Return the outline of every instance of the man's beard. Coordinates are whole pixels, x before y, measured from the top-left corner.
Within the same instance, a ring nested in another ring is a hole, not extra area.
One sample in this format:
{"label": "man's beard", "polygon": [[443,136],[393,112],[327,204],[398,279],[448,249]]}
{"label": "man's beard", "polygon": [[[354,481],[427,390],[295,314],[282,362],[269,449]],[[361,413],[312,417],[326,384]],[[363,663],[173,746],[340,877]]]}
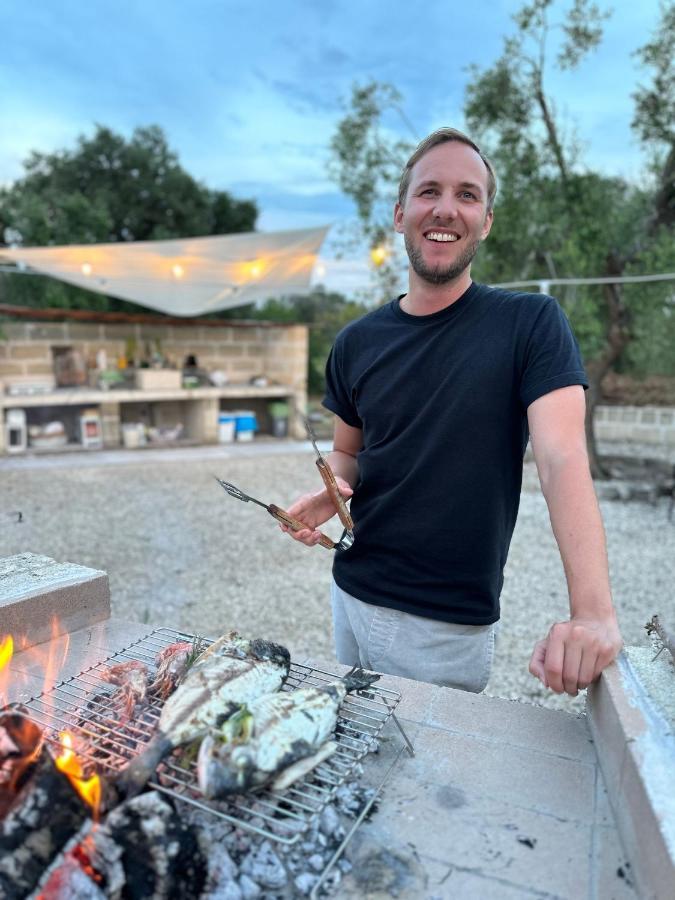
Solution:
{"label": "man's beard", "polygon": [[463,253],[449,266],[444,268],[440,266],[430,267],[425,263],[421,249],[415,246],[407,234],[404,234],[404,242],[411,266],[417,275],[428,283],[434,285],[442,285],[453,281],[467,269],[478,251],[480,244],[480,240],[476,239],[466,247]]}

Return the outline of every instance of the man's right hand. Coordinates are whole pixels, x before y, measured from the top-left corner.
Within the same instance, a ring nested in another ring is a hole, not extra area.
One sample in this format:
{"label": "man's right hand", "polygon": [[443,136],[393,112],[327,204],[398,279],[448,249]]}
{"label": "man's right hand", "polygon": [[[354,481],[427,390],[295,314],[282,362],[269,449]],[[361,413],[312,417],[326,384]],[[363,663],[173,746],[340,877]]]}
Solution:
{"label": "man's right hand", "polygon": [[[314,493],[305,494],[287,508],[287,512],[294,518],[306,524],[309,528],[298,531],[294,531],[287,526],[280,525],[281,530],[287,533],[295,540],[310,546],[316,545],[320,539],[319,527],[333,517],[336,513],[335,507],[326,489]],[[352,496],[353,491],[349,484],[341,477],[336,477],[336,482],[341,495],[347,500]]]}

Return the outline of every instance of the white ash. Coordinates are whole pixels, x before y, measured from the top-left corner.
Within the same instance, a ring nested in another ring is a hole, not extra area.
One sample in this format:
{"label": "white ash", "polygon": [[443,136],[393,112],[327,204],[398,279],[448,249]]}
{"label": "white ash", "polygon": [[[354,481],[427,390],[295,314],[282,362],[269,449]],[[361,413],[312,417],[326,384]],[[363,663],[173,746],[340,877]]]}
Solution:
{"label": "white ash", "polygon": [[[196,834],[200,849],[208,863],[208,879],[200,900],[288,900],[309,895],[337,850],[353,821],[373,796],[373,789],[361,785],[357,780],[362,774],[362,766],[356,765],[354,780],[348,780],[337,790],[334,798],[308,826],[306,820],[295,827],[307,829],[301,838],[293,844],[279,843],[223,821],[199,808],[182,804],[177,806],[178,812]],[[329,873],[322,887],[327,895],[338,887],[343,873],[351,870],[351,863],[343,856]],[[284,819],[278,833],[290,835]]]}

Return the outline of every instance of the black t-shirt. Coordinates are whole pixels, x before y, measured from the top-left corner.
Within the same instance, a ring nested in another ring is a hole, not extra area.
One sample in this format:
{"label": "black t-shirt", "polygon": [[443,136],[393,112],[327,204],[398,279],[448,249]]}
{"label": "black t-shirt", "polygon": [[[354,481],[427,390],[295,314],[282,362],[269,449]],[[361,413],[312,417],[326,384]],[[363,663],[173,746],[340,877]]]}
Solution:
{"label": "black t-shirt", "polygon": [[453,305],[428,316],[412,316],[403,312],[397,299],[349,324],[338,334],[327,364],[325,405],[349,425],[363,430],[363,447],[358,456],[360,480],[351,502],[356,538],[351,549],[336,552],[333,571],[336,583],[361,601],[443,621],[485,625],[498,619],[504,567],[519,505],[523,458],[528,438],[526,408],[539,397],[560,387],[587,383],[577,344],[557,300],[545,295],[507,292],[474,283]]}

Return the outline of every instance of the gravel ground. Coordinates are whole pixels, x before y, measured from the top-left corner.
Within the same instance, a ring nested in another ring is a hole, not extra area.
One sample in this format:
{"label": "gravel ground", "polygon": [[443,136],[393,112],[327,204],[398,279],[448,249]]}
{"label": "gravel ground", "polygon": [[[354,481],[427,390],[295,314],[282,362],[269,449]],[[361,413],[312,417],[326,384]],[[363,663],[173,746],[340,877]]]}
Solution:
{"label": "gravel ground", "polygon": [[[229,499],[212,479],[215,473],[265,501],[287,506],[299,493],[318,488],[321,483],[310,453],[288,445],[269,443],[246,448],[91,454],[0,462],[2,497],[0,523],[0,556],[29,551],[103,570],[109,573],[114,616],[214,636],[230,628],[284,642],[296,656],[333,656],[328,595],[331,554],[321,548],[309,550],[286,539],[261,509]],[[558,697],[544,690],[526,669],[534,642],[545,635],[553,621],[566,618],[567,599],[563,572],[532,463],[527,463],[518,524],[513,537],[502,599],[502,623],[495,664],[487,693],[574,711],[583,709],[583,698]],[[666,500],[655,506],[637,502],[601,501],[607,533],[614,596],[625,643],[649,646],[643,626],[654,613],[675,624],[675,521],[668,522]],[[15,523],[9,512],[21,509],[23,522]]]}

